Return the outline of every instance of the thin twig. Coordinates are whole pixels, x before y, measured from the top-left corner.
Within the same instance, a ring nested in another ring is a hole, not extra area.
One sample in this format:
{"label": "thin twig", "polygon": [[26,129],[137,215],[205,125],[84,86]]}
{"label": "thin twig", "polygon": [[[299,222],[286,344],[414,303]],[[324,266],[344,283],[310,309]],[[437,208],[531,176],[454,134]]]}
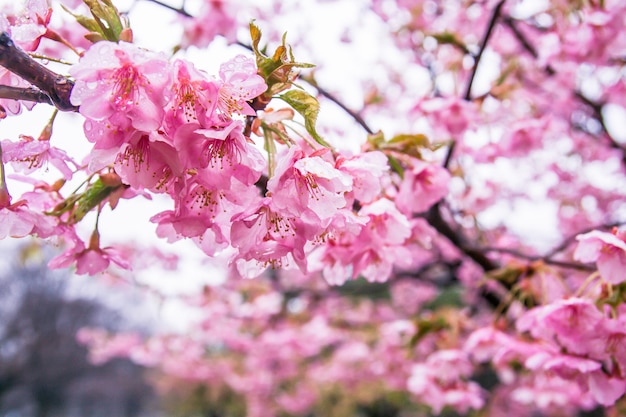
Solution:
{"label": "thin twig", "polygon": [[[538,58],[539,54],[520,30],[517,26],[515,22],[511,17],[507,16],[502,19],[506,25],[513,33],[516,38],[520,43],[525,50],[534,58]],[[549,76],[556,75],[556,71],[548,64],[544,69]]]}
{"label": "thin twig", "polygon": [[319,94],[325,97],[337,105],[357,122],[368,134],[373,135],[374,132],[360,115],[349,108],[339,99],[331,93],[326,90],[318,85],[313,78],[309,77],[301,77],[301,79],[306,82],[313,87],[316,88]]}
{"label": "thin twig", "polygon": [[464,95],[464,99],[468,101],[471,100],[471,91],[474,80],[483,54],[485,50],[490,39],[491,35],[500,15],[501,10],[506,0],[501,0],[495,7],[482,40],[480,48],[474,60],[474,65],[467,85],[465,94]]}
{"label": "thin twig", "polygon": [[[474,63],[467,85],[463,99],[467,101],[471,101],[471,92],[481,59],[490,39],[499,17],[500,17],[501,10],[506,0],[501,0],[494,8],[486,30],[481,42],[480,48],[474,59]],[[448,168],[451,162],[457,141],[453,140],[448,148],[443,164],[444,168]]]}
{"label": "thin twig", "polygon": [[180,8],[169,5],[158,0],[146,0],[146,1],[154,3],[169,10],[173,11],[183,16],[193,18],[191,17],[195,17],[185,10],[184,6],[180,7]]}
{"label": "thin twig", "polygon": [[545,254],[543,257],[550,258],[566,249],[570,245],[575,242],[577,236],[583,234],[588,233],[595,230],[602,229],[611,229],[615,227],[619,227],[624,225],[624,222],[615,222],[596,226],[581,230],[571,235],[566,238],[557,246]]}
{"label": "thin twig", "polygon": [[595,271],[596,268],[588,264],[567,261],[563,261],[552,259],[551,256],[547,256],[529,255],[514,249],[493,247],[481,247],[474,250],[486,253],[493,252],[507,254],[517,258],[526,260],[532,262],[542,262],[546,264],[568,269],[572,269],[584,271]]}

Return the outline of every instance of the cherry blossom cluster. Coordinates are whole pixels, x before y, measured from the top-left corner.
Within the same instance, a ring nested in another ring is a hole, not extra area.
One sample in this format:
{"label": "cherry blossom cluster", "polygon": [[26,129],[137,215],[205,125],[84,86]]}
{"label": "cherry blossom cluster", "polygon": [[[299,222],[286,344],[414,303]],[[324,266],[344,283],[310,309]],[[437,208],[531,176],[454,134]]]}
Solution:
{"label": "cherry blossom cluster", "polygon": [[[175,51],[209,47],[218,39],[240,49],[222,61],[215,76],[184,54],[151,51],[134,42],[129,20],[109,0],[63,1],[64,11],[48,0],[29,0],[24,7],[6,7],[0,16],[0,47],[29,53],[18,58],[44,74],[39,55],[56,65],[51,87],[0,57],[0,118],[18,118],[36,102],[57,107],[41,127],[41,135],[0,138],[0,238],[35,236],[62,244],[63,252],[48,264],[120,283],[153,263],[175,269],[176,260],[159,252],[122,244],[105,244],[108,230],[98,226],[101,216],[116,217],[118,205],[156,196],[169,205],[147,220],[167,243],[190,239],[212,263],[225,258],[226,281],[181,298],[196,314],[186,331],[144,336],[85,329],[79,336],[98,363],[120,355],[159,370],[161,386],[199,385],[235,395],[216,400],[243,407],[242,415],[351,415],[380,403],[400,414],[459,412],[498,416],[576,416],[583,409],[619,415],[626,407],[626,311],[626,149],[610,111],[625,111],[626,4],[617,0],[532,2],[522,0],[372,1],[371,8],[354,10],[360,22],[378,22],[385,55],[363,74],[335,75],[323,61],[316,70],[296,60],[283,32],[270,30],[275,49],[261,45],[260,28],[280,28],[282,13],[299,12],[298,6],[277,1],[264,6],[205,0],[192,12],[162,4],[184,26]],[[74,159],[55,126],[68,109],[83,128],[72,143],[87,142],[89,154]],[[317,114],[333,101],[347,119],[331,126]],[[309,18],[294,37],[297,55],[311,47],[304,38],[316,22]],[[350,95],[341,96],[344,82],[362,82],[362,110]],[[256,13],[257,23],[246,21],[251,39],[240,39],[244,12]],[[345,28],[342,45],[358,40],[360,27]],[[72,86],[67,104],[55,94],[56,85]],[[18,197],[17,180],[31,188]],[[355,140],[356,147],[331,146]]]}

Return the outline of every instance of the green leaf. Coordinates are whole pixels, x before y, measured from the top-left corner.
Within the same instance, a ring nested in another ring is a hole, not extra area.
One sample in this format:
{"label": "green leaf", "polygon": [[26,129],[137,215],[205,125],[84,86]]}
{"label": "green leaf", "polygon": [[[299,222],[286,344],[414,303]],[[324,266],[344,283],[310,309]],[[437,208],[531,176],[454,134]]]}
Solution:
{"label": "green leaf", "polygon": [[95,42],[95,41],[104,39],[109,41],[118,42],[122,31],[127,27],[126,21],[121,18],[119,12],[110,0],[82,0],[89,8],[93,18],[88,17],[75,14],[65,7],[62,7],[75,18],[79,24],[91,32],[87,38]]}
{"label": "green leaf", "polygon": [[430,333],[435,332],[446,329],[450,327],[444,318],[440,317],[435,317],[430,319],[419,319],[416,323],[417,331],[410,340],[409,345],[413,349],[426,335]]}
{"label": "green leaf", "polygon": [[455,46],[461,50],[466,54],[471,55],[471,53],[467,47],[462,41],[458,39],[454,33],[446,32],[436,34],[431,34],[431,36],[437,40],[441,44],[449,44]]}
{"label": "green leaf", "polygon": [[375,300],[388,300],[391,298],[389,286],[389,283],[371,282],[360,276],[358,279],[346,281],[343,285],[337,287],[337,291],[344,296],[359,298],[363,297]]}
{"label": "green leaf", "polygon": [[111,186],[105,185],[101,178],[98,178],[85,192],[80,195],[76,202],[76,206],[71,214],[67,223],[73,224],[77,223],[84,218],[86,214],[105,200],[110,194],[122,185]]}
{"label": "green leaf", "polygon": [[436,310],[441,308],[448,307],[461,308],[463,305],[463,300],[462,295],[463,291],[461,285],[456,285],[448,287],[441,290],[437,297],[426,305],[425,308],[432,310]]}
{"label": "green leaf", "polygon": [[103,34],[101,32],[100,26],[95,19],[80,15],[74,13],[62,4],[61,7],[76,19],[79,24],[91,32]]}
{"label": "green leaf", "polygon": [[319,103],[316,98],[312,96],[304,90],[294,90],[287,91],[287,92],[279,96],[283,100],[291,106],[295,110],[304,117],[305,123],[305,128],[310,135],[321,145],[325,147],[331,147],[316,131],[315,126],[319,110]]}
{"label": "green leaf", "polygon": [[391,155],[387,155],[388,161],[391,169],[395,172],[399,174],[401,179],[404,179],[404,168],[398,159],[397,159]]}
{"label": "green leaf", "polygon": [[106,185],[102,178],[98,178],[94,183],[88,185],[84,192],[72,194],[61,203],[56,206],[52,211],[45,213],[48,215],[59,217],[65,213],[70,213],[68,220],[68,224],[75,224],[82,220],[86,214],[101,203],[110,196],[112,192],[123,186],[121,183],[113,185]]}
{"label": "green leaf", "polygon": [[250,24],[250,34],[252,41],[252,49],[255,54],[258,72],[264,79],[269,88],[265,94],[270,98],[274,95],[279,93],[291,87],[293,82],[298,74],[295,68],[310,68],[315,66],[311,64],[295,62],[291,47],[286,44],[286,34],[283,35],[282,44],[277,47],[271,57],[265,54],[259,47],[261,36],[261,31],[252,21]]}

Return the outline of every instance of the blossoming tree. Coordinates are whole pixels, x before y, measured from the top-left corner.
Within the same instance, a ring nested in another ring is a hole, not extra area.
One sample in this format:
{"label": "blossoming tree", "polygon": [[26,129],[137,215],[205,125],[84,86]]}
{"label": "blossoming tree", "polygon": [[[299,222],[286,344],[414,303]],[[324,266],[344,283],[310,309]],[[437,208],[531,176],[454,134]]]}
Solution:
{"label": "blossoming tree", "polygon": [[[28,0],[23,7],[5,7],[0,22],[0,107],[2,118],[19,120],[34,106],[50,108],[51,118],[41,122],[41,136],[7,137],[0,142],[0,238],[33,236],[62,245],[62,253],[50,262],[50,268],[74,268],[78,274],[131,276],[145,264],[176,265],[166,254],[117,244],[103,245],[108,230],[98,228],[101,217],[115,218],[119,207],[154,197],[168,205],[149,218],[158,237],[168,242],[192,241],[209,260],[223,262],[228,276],[222,285],[207,285],[198,293],[181,298],[196,313],[188,331],[144,337],[85,329],[78,337],[91,346],[94,362],[121,355],[162,372],[161,386],[170,388],[184,380],[210,389],[217,403],[232,393],[230,415],[390,415],[411,412],[437,415],[448,410],[475,415],[566,416],[593,409],[599,415],[621,412],[626,386],[626,272],[625,187],[626,150],[618,116],[626,111],[626,3],[617,0],[536,2],[527,0],[371,0],[355,8],[359,25],[347,27],[336,48],[356,48],[364,29],[374,30],[385,46],[365,45],[380,54],[354,97],[341,88],[356,81],[325,62],[305,63],[295,57],[312,51],[317,39],[305,37],[311,20],[303,4],[269,1],[259,4],[206,0],[181,6],[149,1],[183,28],[173,50],[159,51],[143,47],[126,14],[109,0]],[[218,72],[211,75],[188,52],[217,44],[229,44],[236,53],[221,59]],[[54,125],[65,116],[79,121],[83,129],[69,140]],[[280,22],[285,16],[303,26],[292,40],[281,32]],[[68,152],[77,142],[90,144],[80,161]],[[328,12],[347,2],[334,1],[315,4]],[[31,187],[19,195],[12,191],[19,181]],[[338,117],[322,119],[326,108]]]}

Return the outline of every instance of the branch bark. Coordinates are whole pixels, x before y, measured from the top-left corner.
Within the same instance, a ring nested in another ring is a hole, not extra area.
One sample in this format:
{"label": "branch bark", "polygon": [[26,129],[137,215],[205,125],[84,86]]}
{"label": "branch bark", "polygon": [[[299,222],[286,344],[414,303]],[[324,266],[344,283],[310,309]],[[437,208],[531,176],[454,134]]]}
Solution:
{"label": "branch bark", "polygon": [[[467,101],[471,101],[471,92],[481,59],[490,39],[497,22],[500,16],[502,8],[507,0],[501,0],[494,8],[486,30],[483,36],[479,50],[474,59],[474,64],[468,81],[463,99]],[[443,166],[448,169],[456,146],[457,141],[453,140],[448,148]]]}
{"label": "branch bark", "polygon": [[[71,104],[70,97],[74,84],[71,80],[64,76],[56,73],[50,70],[33,59],[25,52],[17,47],[6,32],[0,33],[0,65],[22,78],[39,89],[41,94],[47,96],[47,99],[32,89],[25,89],[21,91],[13,89],[3,90],[10,98],[52,104],[61,111],[78,111],[78,107]],[[14,97],[19,95],[19,99]]]}

